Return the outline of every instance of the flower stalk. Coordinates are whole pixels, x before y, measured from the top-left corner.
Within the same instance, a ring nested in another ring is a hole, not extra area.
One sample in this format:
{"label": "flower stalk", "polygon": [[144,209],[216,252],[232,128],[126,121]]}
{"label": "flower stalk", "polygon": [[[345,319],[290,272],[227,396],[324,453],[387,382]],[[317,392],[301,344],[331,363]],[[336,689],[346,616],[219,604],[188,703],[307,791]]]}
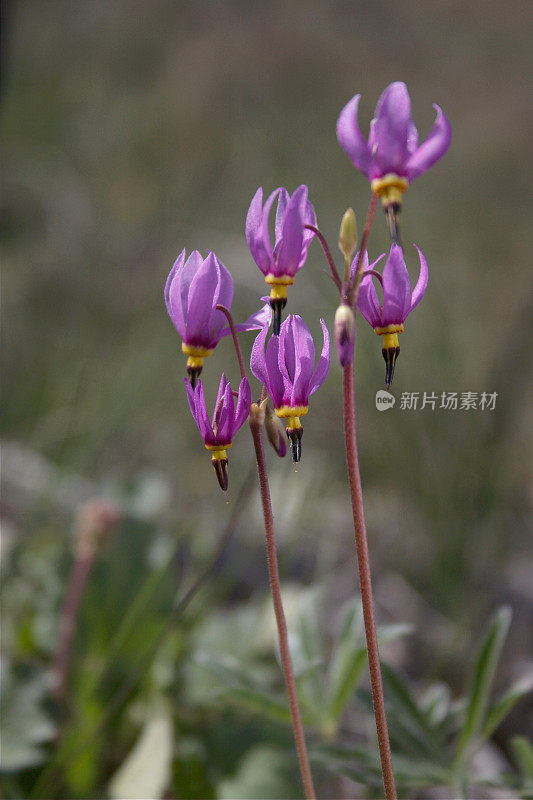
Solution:
{"label": "flower stalk", "polygon": [[249,420],[255,451],[265,529],[268,571],[278,632],[281,662],[287,690],[293,730],[301,775],[307,800],[315,800],[316,796],[307,751],[303,726],[298,702],[297,693],[288,640],[287,626],[282,601],[275,537],[273,515],[262,435],[265,400],[261,404],[253,403]]}
{"label": "flower stalk", "polygon": [[375,620],[369,556],[357,446],[355,415],[355,403],[353,361],[343,366],[343,407],[346,453],[356,545],[361,594],[374,712],[386,800],[396,800],[396,792],[386,715]]}

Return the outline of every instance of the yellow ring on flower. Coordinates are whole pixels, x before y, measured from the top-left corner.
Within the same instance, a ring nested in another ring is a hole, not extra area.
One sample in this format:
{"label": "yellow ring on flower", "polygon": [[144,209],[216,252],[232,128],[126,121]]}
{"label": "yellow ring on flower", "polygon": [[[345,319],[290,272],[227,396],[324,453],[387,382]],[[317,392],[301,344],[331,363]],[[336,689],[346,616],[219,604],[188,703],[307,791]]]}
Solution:
{"label": "yellow ring on flower", "polygon": [[187,344],[182,341],[182,352],[187,355],[193,357],[199,358],[203,358],[207,357],[211,355],[214,349],[210,349]]}
{"label": "yellow ring on flower", "polygon": [[223,460],[227,460],[227,455],[226,450],[230,449],[232,443],[221,446],[216,446],[205,444],[206,449],[212,452],[212,461]]}
{"label": "yellow ring on flower", "polygon": [[380,197],[383,205],[385,207],[391,204],[396,203],[400,204],[404,193],[408,187],[409,183],[407,179],[394,173],[389,173],[380,178],[374,179],[371,183],[371,190]]}
{"label": "yellow ring on flower", "polygon": [[308,406],[296,406],[292,407],[286,405],[276,409],[275,410],[276,415],[280,418],[287,418],[305,416],[308,412]]}
{"label": "yellow ring on flower", "polygon": [[381,335],[397,333],[400,333],[404,331],[404,324],[391,324],[383,327],[375,327],[374,330],[376,334]]}
{"label": "yellow ring on flower", "polygon": [[286,275],[276,276],[270,273],[265,278],[265,282],[271,286],[270,296],[270,300],[286,300],[287,296],[287,286],[294,284],[294,277]]}

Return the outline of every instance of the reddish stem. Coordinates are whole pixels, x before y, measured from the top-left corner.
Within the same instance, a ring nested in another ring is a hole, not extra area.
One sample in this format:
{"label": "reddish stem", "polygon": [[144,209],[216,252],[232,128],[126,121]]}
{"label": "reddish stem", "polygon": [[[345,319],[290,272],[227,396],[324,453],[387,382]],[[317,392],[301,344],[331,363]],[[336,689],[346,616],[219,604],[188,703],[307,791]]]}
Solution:
{"label": "reddish stem", "polygon": [[246,377],[246,371],[242,351],[231,312],[224,306],[219,304],[215,308],[223,313],[224,313],[228,321],[236,352],[242,379]]}
{"label": "reddish stem", "polygon": [[370,269],[363,272],[361,278],[365,277],[368,275],[370,275],[377,278],[381,284],[382,286],[383,284],[383,278],[381,274],[375,270]]}
{"label": "reddish stem", "polygon": [[324,236],[317,227],[309,224],[305,224],[305,228],[314,232],[321,244],[330,268],[332,274],[332,278],[340,292],[342,288],[342,282],[336,267],[332,256]]}
{"label": "reddish stem", "polygon": [[281,660],[288,696],[294,736],[302,780],[307,800],[315,800],[316,796],[306,747],[305,736],[300,713],[289,647],[286,621],[282,601],[275,539],[274,524],[262,435],[261,411],[255,403],[257,411],[250,416],[250,426],[254,443],[265,527],[268,571],[278,632]]}
{"label": "reddish stem", "polygon": [[345,442],[357,554],[363,612],[374,710],[386,800],[396,800],[396,792],[386,715],[374,611],[370,566],[357,447],[355,416],[355,399],[352,363],[343,366],[343,386]]}

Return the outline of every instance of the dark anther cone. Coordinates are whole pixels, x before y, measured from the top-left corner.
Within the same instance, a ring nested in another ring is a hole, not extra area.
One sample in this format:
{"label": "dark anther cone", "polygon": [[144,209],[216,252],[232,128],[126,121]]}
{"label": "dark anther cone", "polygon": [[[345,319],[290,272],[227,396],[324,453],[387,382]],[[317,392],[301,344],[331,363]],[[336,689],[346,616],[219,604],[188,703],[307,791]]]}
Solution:
{"label": "dark anther cone", "polygon": [[382,352],[386,365],[386,377],[385,382],[388,390],[393,380],[395,365],[397,359],[401,348],[400,347],[384,348],[383,347]]}
{"label": "dark anther cone", "polygon": [[395,202],[388,204],[384,210],[387,216],[387,220],[390,238],[392,242],[396,243],[397,245],[402,246],[400,224],[400,218],[401,204]]}
{"label": "dark anther cone", "polygon": [[287,298],[278,298],[270,300],[270,304],[273,312],[273,334],[279,336],[282,319],[282,312],[287,302]]}
{"label": "dark anther cone", "polygon": [[193,389],[196,387],[198,379],[202,371],[202,366],[193,366],[195,367],[187,366],[187,372]]}
{"label": "dark anther cone", "polygon": [[214,469],[220,486],[223,491],[226,492],[228,488],[228,469],[227,471],[228,459],[212,459],[212,464]]}
{"label": "dark anther cone", "polygon": [[294,463],[299,463],[301,456],[301,441],[303,434],[303,429],[302,427],[294,429],[287,429],[287,436],[290,442],[291,446],[292,454]]}

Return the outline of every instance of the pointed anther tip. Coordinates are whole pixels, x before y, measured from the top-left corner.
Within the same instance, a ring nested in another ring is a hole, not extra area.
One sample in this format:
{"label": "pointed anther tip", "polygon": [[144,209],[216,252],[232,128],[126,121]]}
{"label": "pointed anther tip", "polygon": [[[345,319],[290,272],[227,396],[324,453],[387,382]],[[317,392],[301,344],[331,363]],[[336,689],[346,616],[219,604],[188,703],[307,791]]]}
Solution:
{"label": "pointed anther tip", "polygon": [[399,347],[382,348],[382,353],[386,366],[385,384],[388,391],[393,381],[395,366],[401,348]]}
{"label": "pointed anther tip", "polygon": [[300,426],[300,428],[292,429],[287,428],[286,434],[291,446],[292,455],[294,463],[296,464],[300,461],[301,457],[301,441],[303,434],[303,430]]}
{"label": "pointed anther tip", "polygon": [[282,321],[282,312],[286,304],[287,300],[286,298],[278,298],[270,300],[270,304],[273,312],[273,335],[279,335]]}
{"label": "pointed anther tip", "polygon": [[220,459],[212,459],[212,464],[215,471],[218,482],[220,487],[224,493],[227,501],[228,477],[228,472],[227,467],[228,463],[227,459]]}
{"label": "pointed anther tip", "polygon": [[187,367],[187,372],[192,388],[195,389],[198,382],[199,377],[202,371],[202,366],[196,366],[194,367]]}

